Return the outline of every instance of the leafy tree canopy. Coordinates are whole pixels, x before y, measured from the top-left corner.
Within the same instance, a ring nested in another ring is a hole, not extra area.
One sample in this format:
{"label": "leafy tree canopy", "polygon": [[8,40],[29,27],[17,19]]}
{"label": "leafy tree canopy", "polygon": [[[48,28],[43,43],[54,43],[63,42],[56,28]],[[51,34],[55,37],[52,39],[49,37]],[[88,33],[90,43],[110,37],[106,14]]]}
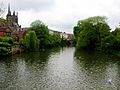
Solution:
{"label": "leafy tree canopy", "polygon": [[43,48],[44,48],[48,45],[49,41],[48,38],[49,40],[49,35],[48,26],[45,25],[42,21],[38,20],[37,20],[31,23],[30,31],[31,30],[35,31],[36,35],[40,42],[39,44],[40,46],[38,47]]}
{"label": "leafy tree canopy", "polygon": [[77,39],[77,46],[80,47],[94,48],[101,43],[101,39],[108,35],[109,35],[110,31],[110,28],[106,21],[106,17],[102,16],[97,16],[93,17],[90,17],[86,19],[78,21],[77,26],[74,27],[74,34]]}

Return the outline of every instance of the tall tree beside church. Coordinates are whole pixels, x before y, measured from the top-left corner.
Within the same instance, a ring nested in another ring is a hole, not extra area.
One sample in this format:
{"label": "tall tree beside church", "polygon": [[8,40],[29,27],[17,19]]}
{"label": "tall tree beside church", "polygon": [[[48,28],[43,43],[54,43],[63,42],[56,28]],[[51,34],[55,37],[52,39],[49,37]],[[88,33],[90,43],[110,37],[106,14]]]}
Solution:
{"label": "tall tree beside church", "polygon": [[43,23],[42,21],[38,20],[37,20],[31,23],[30,31],[31,30],[35,31],[36,34],[38,39],[39,39],[40,43],[39,41],[39,48],[41,49],[46,48],[49,43],[49,35],[48,26]]}

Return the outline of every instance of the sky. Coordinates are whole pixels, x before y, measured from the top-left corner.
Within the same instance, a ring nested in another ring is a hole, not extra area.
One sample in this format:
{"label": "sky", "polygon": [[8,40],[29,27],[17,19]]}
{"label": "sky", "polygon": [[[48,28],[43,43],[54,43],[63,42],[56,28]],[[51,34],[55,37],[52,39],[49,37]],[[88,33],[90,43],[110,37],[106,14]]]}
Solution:
{"label": "sky", "polygon": [[113,31],[116,27],[120,26],[119,25],[120,19],[120,0],[0,0],[0,2],[2,2],[4,3],[6,8],[6,13],[7,11],[7,7],[10,2],[11,8],[11,10],[14,11],[14,10],[18,12],[19,20],[19,24],[23,27],[29,27],[31,23],[32,22],[36,20],[40,20],[46,24],[49,28],[54,30],[56,31],[60,31],[68,33],[73,33],[73,28],[77,23],[77,21],[85,19],[92,16],[105,16],[107,17],[107,21]]}

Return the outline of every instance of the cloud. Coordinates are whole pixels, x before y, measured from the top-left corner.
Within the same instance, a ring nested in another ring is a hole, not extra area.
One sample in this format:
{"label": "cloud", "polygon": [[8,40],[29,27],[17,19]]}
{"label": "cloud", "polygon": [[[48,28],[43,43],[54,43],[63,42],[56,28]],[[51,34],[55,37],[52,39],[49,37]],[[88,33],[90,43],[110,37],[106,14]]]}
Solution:
{"label": "cloud", "polygon": [[44,10],[48,10],[52,8],[54,6],[55,2],[55,0],[10,0],[9,2],[6,0],[6,2],[11,4],[12,8],[18,10],[19,11],[26,10],[30,10],[30,9],[38,11]]}
{"label": "cloud", "polygon": [[[108,22],[111,27],[111,28],[115,29],[114,28],[119,25],[118,24],[120,21],[120,1],[118,0],[9,0],[11,4],[11,7],[16,10],[19,11],[19,23],[24,27],[29,26],[31,22],[39,19],[40,20],[41,20],[49,26],[50,28],[55,29],[60,31],[64,31],[72,33],[73,31],[73,27],[76,23],[77,25],[77,21],[80,20],[93,16],[99,16],[97,15],[105,16],[108,18]],[[7,0],[5,1],[9,2]]]}

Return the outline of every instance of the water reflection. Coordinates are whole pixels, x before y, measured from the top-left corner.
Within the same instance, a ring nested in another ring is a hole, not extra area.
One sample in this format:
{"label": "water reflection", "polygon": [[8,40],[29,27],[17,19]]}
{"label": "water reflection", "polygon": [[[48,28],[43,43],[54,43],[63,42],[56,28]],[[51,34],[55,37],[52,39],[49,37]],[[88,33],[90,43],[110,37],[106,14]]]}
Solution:
{"label": "water reflection", "polygon": [[[119,84],[120,84],[119,82],[119,78],[120,78],[118,73],[119,71],[119,66],[120,68],[119,63],[120,63],[119,59],[115,58],[111,57],[113,56],[106,55],[103,53],[96,52],[92,51],[88,51],[76,50],[75,55],[75,60],[80,62],[81,64],[82,70],[83,68],[83,73],[85,73],[86,79],[85,78],[86,82],[86,87],[94,89],[103,90],[115,90],[120,89]],[[111,84],[110,85],[109,80],[111,80]]]}
{"label": "water reflection", "polygon": [[44,51],[40,52],[26,53],[19,55],[15,55],[11,57],[1,58],[0,59],[0,90],[115,90],[120,89],[120,72],[119,67],[120,69],[120,63],[119,59],[108,56],[102,53],[94,52],[89,51],[75,50],[75,48],[54,48],[56,49],[51,49]]}

